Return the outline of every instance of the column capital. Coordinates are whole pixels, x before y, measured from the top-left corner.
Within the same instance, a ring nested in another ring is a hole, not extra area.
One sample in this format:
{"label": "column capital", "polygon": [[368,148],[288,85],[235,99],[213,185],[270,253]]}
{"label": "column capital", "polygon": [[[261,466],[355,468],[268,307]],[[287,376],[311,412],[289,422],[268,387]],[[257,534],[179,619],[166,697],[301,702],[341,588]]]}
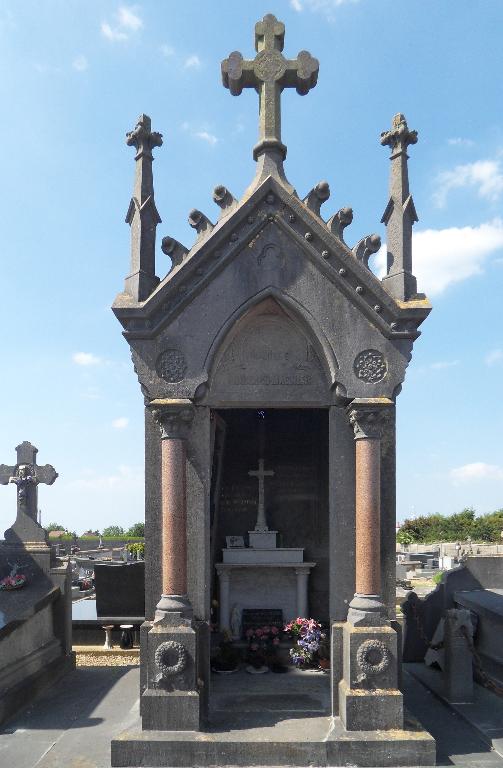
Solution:
{"label": "column capital", "polygon": [[350,403],[346,409],[350,423],[354,431],[355,440],[364,439],[380,439],[389,420],[390,413],[390,408],[394,406],[394,402],[388,398],[382,397],[380,398],[356,398]]}
{"label": "column capital", "polygon": [[154,419],[160,427],[162,440],[171,439],[186,439],[194,417],[194,407],[191,399],[154,399],[149,402],[147,406],[151,412]]}

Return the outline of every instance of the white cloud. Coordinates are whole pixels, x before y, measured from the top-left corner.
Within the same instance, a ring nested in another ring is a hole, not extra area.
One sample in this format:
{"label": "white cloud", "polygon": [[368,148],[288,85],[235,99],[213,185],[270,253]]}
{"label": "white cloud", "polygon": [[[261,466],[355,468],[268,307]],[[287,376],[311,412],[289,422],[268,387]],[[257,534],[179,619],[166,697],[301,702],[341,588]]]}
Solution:
{"label": "white cloud", "polygon": [[77,489],[93,490],[112,489],[129,490],[143,487],[143,468],[124,465],[120,465],[113,474],[103,475],[91,470],[83,470],[78,478],[68,482],[66,487]]}
{"label": "white cloud", "polygon": [[100,364],[102,362],[101,358],[97,356],[92,353],[82,352],[77,352],[72,355],[73,362],[80,366],[92,366]]}
{"label": "white cloud", "polygon": [[167,44],[163,44],[160,48],[160,51],[163,56],[167,58],[173,57],[175,53],[175,49],[171,46]]}
{"label": "white cloud", "polygon": [[88,61],[86,57],[82,54],[75,57],[72,63],[73,68],[78,72],[82,72],[88,69]]}
{"label": "white cloud", "polygon": [[118,10],[117,14],[119,26],[134,32],[143,27],[143,20],[138,16],[133,7],[122,6]]}
{"label": "white cloud", "polygon": [[449,475],[452,481],[456,484],[482,480],[503,480],[503,468],[499,466],[480,462],[475,462],[451,469]]}
{"label": "white cloud", "polygon": [[214,135],[206,131],[196,131],[194,134],[195,137],[205,141],[212,146],[213,146],[218,142],[218,138]]}
{"label": "white cloud", "polygon": [[181,129],[185,132],[191,135],[192,137],[205,142],[211,146],[215,146],[218,142],[218,138],[214,134],[210,132],[205,128],[196,128],[188,122],[181,123]]}
{"label": "white cloud", "polygon": [[201,60],[197,54],[193,54],[186,58],[184,65],[184,69],[199,69],[201,66]]}
{"label": "white cloud", "polygon": [[126,429],[129,423],[129,419],[126,417],[119,417],[112,421],[112,426],[116,429]]}
{"label": "white cloud", "polygon": [[491,366],[502,361],[503,359],[503,350],[498,348],[493,350],[492,350],[486,355],[485,360],[486,365]]}
{"label": "white cloud", "polygon": [[334,21],[336,9],[343,5],[353,4],[360,1],[358,0],[290,0],[290,5],[292,9],[299,13],[305,10],[322,14],[330,21]]}
{"label": "white cloud", "polygon": [[447,140],[447,143],[451,146],[470,147],[474,145],[474,141],[470,139],[466,138],[458,137],[452,137]]}
{"label": "white cloud", "polygon": [[143,21],[137,13],[134,7],[120,6],[115,15],[115,22],[113,25],[104,20],[101,25],[101,31],[104,37],[113,42],[120,41],[126,41],[132,33],[135,33],[143,27]]}
{"label": "white cloud", "polygon": [[[438,295],[453,283],[460,282],[478,274],[482,274],[485,265],[491,255],[503,248],[503,220],[498,218],[475,227],[454,227],[438,230],[431,229],[414,232],[413,237],[413,271],[418,281],[418,289],[430,296]],[[378,276],[382,278],[386,272],[386,244],[383,244],[375,259],[375,263]]]}
{"label": "white cloud", "polygon": [[430,369],[435,370],[439,370],[448,369],[459,365],[459,360],[455,360],[453,361],[440,361],[430,364]]}
{"label": "white cloud", "polygon": [[435,181],[436,189],[433,198],[435,205],[440,208],[445,206],[448,194],[454,189],[467,188],[474,188],[479,197],[493,203],[497,201],[503,192],[503,175],[500,159],[496,160],[484,160],[456,166],[453,170],[445,171],[438,174]]}

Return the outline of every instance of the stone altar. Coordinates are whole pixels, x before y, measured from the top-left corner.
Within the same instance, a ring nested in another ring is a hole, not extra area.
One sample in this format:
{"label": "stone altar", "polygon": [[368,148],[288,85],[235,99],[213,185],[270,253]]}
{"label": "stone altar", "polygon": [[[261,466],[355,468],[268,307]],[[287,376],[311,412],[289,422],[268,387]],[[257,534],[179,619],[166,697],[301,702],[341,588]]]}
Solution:
{"label": "stone altar", "polygon": [[[269,13],[255,25],[256,58],[248,60],[236,51],[222,62],[222,83],[235,97],[248,88],[259,93],[259,140],[253,151],[257,174],[239,200],[221,183],[212,193],[219,212],[215,222],[200,210],[191,210],[188,220],[197,235],[191,248],[166,235],[161,247],[171,260],[171,269],[160,279],[156,274],[155,235],[160,219],[155,203],[152,171],[153,149],[162,145],[162,135],[152,131],[150,118],[142,114],[126,141],[136,149],[135,186],[127,217],[132,237],[129,275],[113,306],[131,350],[145,405],[146,543],[146,620],[141,633],[141,722],[112,742],[112,765],[213,765],[215,753],[221,765],[244,765],[263,754],[264,739],[230,706],[223,715],[215,711],[209,663],[209,631],[219,507],[220,464],[215,459],[215,423],[228,415],[235,429],[255,412],[280,413],[285,424],[302,423],[289,448],[299,472],[304,441],[317,430],[319,450],[308,457],[318,482],[316,504],[304,485],[296,498],[296,519],[321,553],[311,580],[319,614],[325,612],[331,627],[331,711],[321,714],[309,746],[290,736],[268,745],[268,765],[434,765],[434,741],[420,728],[405,721],[398,683],[399,656],[395,620],[395,405],[420,327],[432,307],[417,289],[412,269],[411,231],[417,216],[409,188],[407,148],[418,140],[400,112],[379,140],[392,151],[389,194],[382,221],[386,227],[388,267],[382,282],[369,269],[369,257],[380,248],[380,236],[371,233],[350,247],[345,236],[354,214],[347,206],[323,218],[320,210],[331,194],[326,180],[300,196],[285,175],[286,147],[281,138],[281,91],[293,87],[304,96],[316,85],[319,63],[305,50],[292,60],[283,56],[284,25]],[[252,530],[254,505],[243,498],[241,514]],[[295,538],[295,525],[281,527],[273,519],[270,530]],[[285,495],[270,512],[278,520],[285,512]],[[239,459],[239,443],[236,456],[218,447],[224,462]],[[274,717],[288,719],[288,713],[277,710]],[[308,412],[311,425],[297,415]]]}
{"label": "stone altar", "polygon": [[308,617],[309,613],[308,600],[308,581],[311,570],[317,564],[313,562],[304,562],[304,548],[276,547],[278,531],[271,531],[267,525],[265,507],[265,477],[273,478],[275,471],[264,469],[264,459],[260,457],[258,469],[248,471],[248,475],[258,480],[258,492],[257,517],[254,529],[248,532],[249,547],[227,547],[222,550],[222,563],[215,564],[219,580],[220,631],[231,631],[231,615],[235,605],[242,609],[282,607],[284,621],[288,622],[299,616]]}

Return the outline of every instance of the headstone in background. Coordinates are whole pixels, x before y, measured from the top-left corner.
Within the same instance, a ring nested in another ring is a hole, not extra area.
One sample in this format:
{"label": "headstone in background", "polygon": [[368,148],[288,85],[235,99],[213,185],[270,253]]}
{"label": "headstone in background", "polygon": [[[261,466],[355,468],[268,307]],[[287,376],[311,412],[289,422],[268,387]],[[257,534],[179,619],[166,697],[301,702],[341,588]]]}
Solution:
{"label": "headstone in background", "polygon": [[143,617],[145,613],[145,568],[144,561],[134,561],[130,563],[96,564],[95,571],[96,608],[98,617]]}

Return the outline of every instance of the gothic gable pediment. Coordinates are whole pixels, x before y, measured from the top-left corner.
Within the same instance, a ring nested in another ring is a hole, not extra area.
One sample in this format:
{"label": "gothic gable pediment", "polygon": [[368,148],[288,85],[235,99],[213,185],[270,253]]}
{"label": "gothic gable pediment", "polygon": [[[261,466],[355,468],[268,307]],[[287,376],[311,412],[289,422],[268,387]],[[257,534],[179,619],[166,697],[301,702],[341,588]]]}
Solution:
{"label": "gothic gable pediment", "polygon": [[[205,291],[221,270],[226,268],[246,248],[252,249],[258,240],[264,240],[264,248],[257,257],[256,270],[274,270],[281,280],[281,269],[285,274],[285,288],[288,282],[288,247],[278,251],[263,233],[276,226],[286,240],[303,252],[304,257],[319,270],[325,280],[344,295],[387,338],[416,338],[419,334],[417,328],[429,311],[429,303],[423,300],[399,302],[389,295],[379,280],[365,264],[363,240],[353,251],[330,229],[322,218],[311,210],[295,195],[286,190],[276,179],[269,177],[245,200],[202,237],[175,268],[163,280],[145,302],[134,303],[124,294],[119,294],[113,308],[124,328],[126,338],[153,338],[177,318],[184,309],[201,291]],[[254,290],[250,285],[250,296]]]}

